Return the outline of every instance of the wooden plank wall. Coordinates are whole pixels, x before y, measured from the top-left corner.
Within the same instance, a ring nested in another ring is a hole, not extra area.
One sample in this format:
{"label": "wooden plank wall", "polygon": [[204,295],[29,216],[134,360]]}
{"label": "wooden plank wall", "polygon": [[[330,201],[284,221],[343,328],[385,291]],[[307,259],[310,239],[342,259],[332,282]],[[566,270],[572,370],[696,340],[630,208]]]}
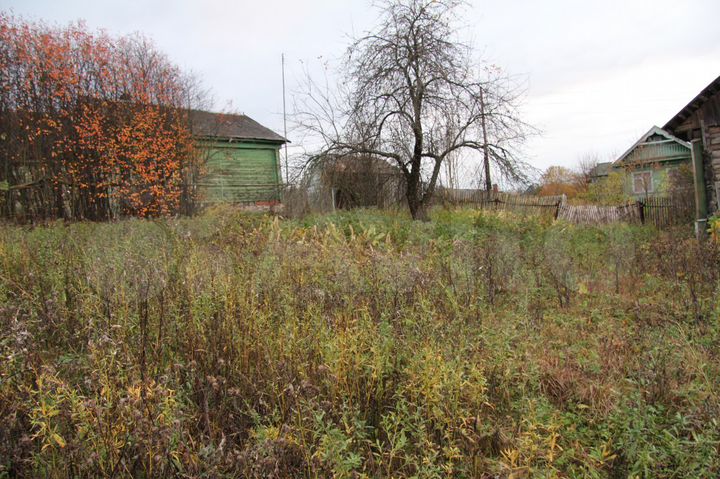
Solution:
{"label": "wooden plank wall", "polygon": [[199,147],[204,148],[207,159],[205,163],[205,172],[197,182],[200,191],[202,204],[226,203],[248,204],[255,202],[268,202],[279,201],[281,184],[278,172],[278,148],[273,145],[246,142],[242,143],[208,143],[201,143]]}
{"label": "wooden plank wall", "polygon": [[706,127],[704,144],[707,155],[706,180],[708,189],[707,196],[710,208],[709,209],[710,214],[720,212],[720,93],[715,95],[718,99],[716,113],[717,117],[714,118],[715,125]]}

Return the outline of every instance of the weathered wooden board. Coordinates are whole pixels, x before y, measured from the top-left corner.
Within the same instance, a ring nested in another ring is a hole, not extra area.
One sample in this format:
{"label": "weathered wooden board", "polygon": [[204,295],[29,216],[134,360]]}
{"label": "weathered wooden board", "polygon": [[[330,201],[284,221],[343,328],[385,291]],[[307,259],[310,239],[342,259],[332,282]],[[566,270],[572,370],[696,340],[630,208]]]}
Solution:
{"label": "weathered wooden board", "polygon": [[563,204],[558,207],[558,214],[556,218],[576,224],[607,224],[619,222],[624,222],[634,224],[641,224],[640,209],[636,203],[631,203],[626,205],[614,206],[584,205],[571,205]]}

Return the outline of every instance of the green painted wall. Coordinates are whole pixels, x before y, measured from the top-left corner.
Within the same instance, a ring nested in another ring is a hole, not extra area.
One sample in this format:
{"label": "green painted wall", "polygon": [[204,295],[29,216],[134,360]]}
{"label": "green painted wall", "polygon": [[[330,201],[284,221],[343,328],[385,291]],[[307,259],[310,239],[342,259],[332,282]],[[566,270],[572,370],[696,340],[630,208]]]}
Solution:
{"label": "green painted wall", "polygon": [[202,203],[250,203],[279,201],[280,182],[279,171],[279,145],[275,143],[199,141],[198,145],[201,150],[201,157],[204,161],[204,174],[198,183]]}
{"label": "green painted wall", "polygon": [[681,168],[691,168],[690,159],[689,157],[685,159],[681,159],[659,163],[650,164],[640,167],[626,168],[625,173],[624,190],[627,195],[638,199],[647,196],[643,193],[635,193],[633,186],[634,177],[633,173],[649,172],[652,177],[652,191],[648,192],[649,195],[654,196],[667,194],[670,187],[670,174],[671,170],[681,171]]}

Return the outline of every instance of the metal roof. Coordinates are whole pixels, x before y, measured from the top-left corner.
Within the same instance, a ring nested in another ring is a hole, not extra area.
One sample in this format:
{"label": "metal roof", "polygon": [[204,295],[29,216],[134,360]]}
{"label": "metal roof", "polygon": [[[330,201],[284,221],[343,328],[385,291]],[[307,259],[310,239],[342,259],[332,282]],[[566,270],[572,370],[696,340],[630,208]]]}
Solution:
{"label": "metal roof", "polygon": [[720,91],[720,76],[718,76],[682,109],[665,124],[663,128],[672,131],[680,125],[688,118],[706,101],[719,91]]}
{"label": "metal roof", "polygon": [[255,140],[271,142],[280,144],[288,142],[288,140],[260,124],[246,115],[217,113],[198,110],[190,110],[189,116],[191,131],[194,136],[201,137],[246,140]]}
{"label": "metal roof", "polygon": [[613,162],[600,162],[595,165],[592,169],[590,173],[591,177],[599,177],[608,176],[612,163]]}

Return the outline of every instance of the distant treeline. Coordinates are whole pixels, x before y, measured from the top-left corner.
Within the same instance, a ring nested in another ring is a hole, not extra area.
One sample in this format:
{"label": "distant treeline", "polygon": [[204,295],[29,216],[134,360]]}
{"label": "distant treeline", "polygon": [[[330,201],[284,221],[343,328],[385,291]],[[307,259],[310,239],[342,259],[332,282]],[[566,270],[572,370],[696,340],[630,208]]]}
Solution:
{"label": "distant treeline", "polygon": [[146,39],[140,36],[113,38],[102,32],[90,32],[81,24],[59,27],[24,20],[0,13],[0,215],[7,218],[34,220],[56,218],[103,220],[121,215],[156,216],[190,210],[193,202],[192,176],[195,168],[192,140],[188,126],[187,111],[199,97],[197,84],[175,66]]}

